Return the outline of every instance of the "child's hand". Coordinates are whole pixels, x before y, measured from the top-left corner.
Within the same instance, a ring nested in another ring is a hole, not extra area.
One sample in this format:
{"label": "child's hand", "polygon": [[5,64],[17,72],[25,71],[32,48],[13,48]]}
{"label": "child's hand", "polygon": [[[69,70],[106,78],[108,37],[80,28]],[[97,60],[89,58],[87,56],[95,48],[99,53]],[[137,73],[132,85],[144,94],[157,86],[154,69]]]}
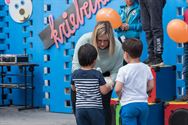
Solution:
{"label": "child's hand", "polygon": [[151,95],[152,90],[148,90],[150,91],[147,91],[148,96],[152,96]]}
{"label": "child's hand", "polygon": [[105,81],[106,81],[106,85],[107,87],[111,87],[111,90],[114,86],[114,83],[112,79],[110,78],[112,77],[104,77]]}
{"label": "child's hand", "polygon": [[129,25],[126,23],[122,24],[120,27],[121,29],[126,31],[127,30],[129,29]]}

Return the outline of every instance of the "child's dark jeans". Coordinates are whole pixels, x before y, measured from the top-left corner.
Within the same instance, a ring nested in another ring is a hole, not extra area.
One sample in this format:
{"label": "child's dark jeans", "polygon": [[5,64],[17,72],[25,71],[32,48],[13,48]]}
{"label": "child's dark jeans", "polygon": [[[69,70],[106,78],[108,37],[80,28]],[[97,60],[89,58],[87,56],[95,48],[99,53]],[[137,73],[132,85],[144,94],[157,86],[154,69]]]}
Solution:
{"label": "child's dark jeans", "polygon": [[105,125],[105,120],[104,113],[103,109],[96,109],[92,108],[94,109],[86,108],[80,108],[76,109],[76,119],[77,125]]}

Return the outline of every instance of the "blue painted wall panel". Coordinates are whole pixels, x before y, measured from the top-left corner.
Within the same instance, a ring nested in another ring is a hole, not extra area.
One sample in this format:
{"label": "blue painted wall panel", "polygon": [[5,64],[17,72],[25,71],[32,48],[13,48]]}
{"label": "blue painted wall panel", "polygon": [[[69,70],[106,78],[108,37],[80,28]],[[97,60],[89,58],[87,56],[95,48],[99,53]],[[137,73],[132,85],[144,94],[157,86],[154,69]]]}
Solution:
{"label": "blue painted wall panel", "polygon": [[[34,99],[34,105],[37,106],[42,106],[43,90],[42,92],[43,80],[43,51],[42,47],[43,48],[42,44],[39,39],[38,34],[43,28],[43,2],[42,0],[38,1],[34,0],[33,3],[33,10],[32,15],[30,19],[24,23],[17,23],[13,21],[8,12],[8,7],[9,6],[5,5],[4,0],[0,0],[3,5],[5,9],[3,15],[7,14],[4,21],[1,22],[1,26],[8,25],[5,31],[10,35],[7,39],[7,34],[5,34],[6,39],[5,43],[6,45],[5,46],[9,45],[9,49],[6,49],[6,54],[27,54],[30,58],[30,62],[37,63],[41,66],[35,69],[35,82],[34,80],[35,87],[34,94],[35,92]],[[13,90],[13,97],[12,95],[13,104],[18,105],[23,105],[24,100],[23,95],[23,91],[21,90]],[[20,72],[12,68],[11,73],[18,73]],[[14,82],[18,82],[21,80],[19,79],[18,79]],[[29,101],[31,100],[30,98]]]}

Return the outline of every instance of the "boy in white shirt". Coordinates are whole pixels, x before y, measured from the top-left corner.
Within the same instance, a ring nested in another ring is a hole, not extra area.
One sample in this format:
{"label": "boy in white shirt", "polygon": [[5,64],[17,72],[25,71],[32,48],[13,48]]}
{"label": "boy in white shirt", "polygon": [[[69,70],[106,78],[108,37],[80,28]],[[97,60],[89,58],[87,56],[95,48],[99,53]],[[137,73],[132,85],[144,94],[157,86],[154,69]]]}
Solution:
{"label": "boy in white shirt", "polygon": [[143,45],[141,41],[133,38],[134,39],[126,39],[124,43],[123,41],[122,47],[124,51],[124,58],[127,63],[128,61],[128,64],[120,68],[116,79],[116,83],[115,90],[120,99],[121,109],[120,114],[122,121],[122,125],[146,125],[148,116],[149,110],[147,102],[148,97],[147,92],[151,91],[154,85],[154,82],[150,67],[140,61],[140,57],[142,53]]}

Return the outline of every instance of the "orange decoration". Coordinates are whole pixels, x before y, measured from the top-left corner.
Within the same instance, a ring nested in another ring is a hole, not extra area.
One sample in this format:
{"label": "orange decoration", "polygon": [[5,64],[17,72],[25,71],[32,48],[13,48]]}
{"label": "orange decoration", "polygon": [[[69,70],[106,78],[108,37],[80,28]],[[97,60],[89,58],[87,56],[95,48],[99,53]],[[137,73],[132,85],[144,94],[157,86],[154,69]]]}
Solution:
{"label": "orange decoration", "polygon": [[173,20],[172,20],[168,23],[167,28],[167,32],[170,38],[176,42],[179,43],[184,43],[188,42],[188,25],[183,21],[179,19],[175,19]]}
{"label": "orange decoration", "polygon": [[96,20],[99,21],[109,21],[114,29],[119,28],[122,24],[121,18],[119,14],[114,9],[110,8],[103,8],[99,10],[96,15]]}

